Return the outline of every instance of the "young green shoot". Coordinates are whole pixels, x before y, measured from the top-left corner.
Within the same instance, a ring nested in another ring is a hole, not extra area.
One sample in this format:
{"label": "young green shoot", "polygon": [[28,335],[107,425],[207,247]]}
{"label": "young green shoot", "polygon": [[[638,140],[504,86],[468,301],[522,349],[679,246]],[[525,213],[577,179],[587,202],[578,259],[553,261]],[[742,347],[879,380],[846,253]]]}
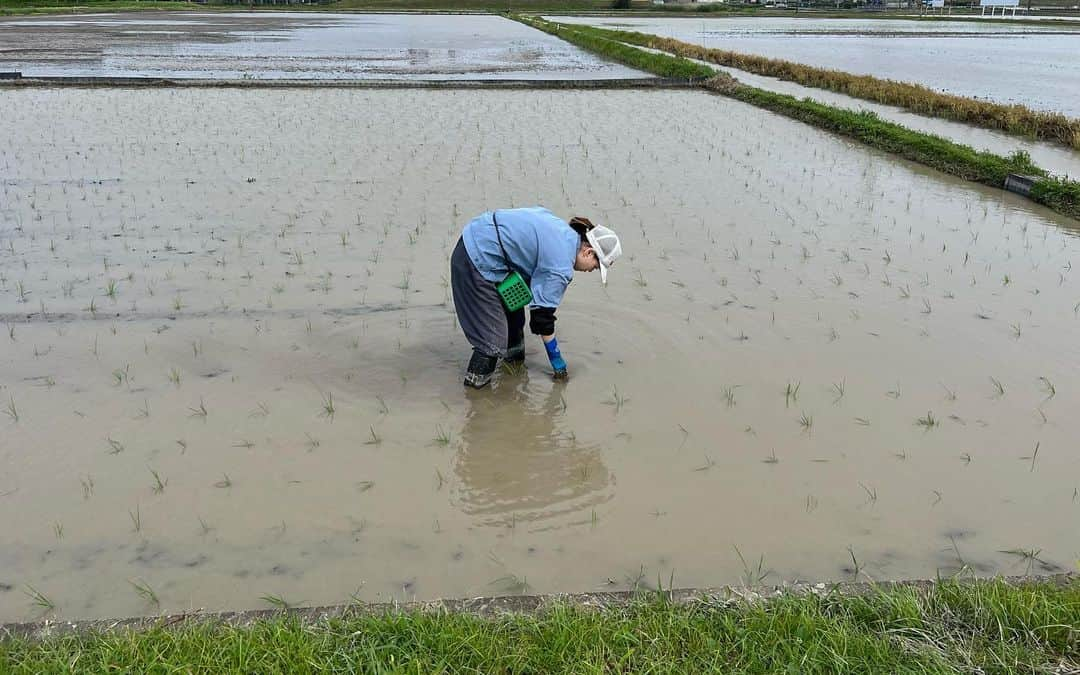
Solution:
{"label": "young green shoot", "polygon": [[629,402],[630,398],[623,395],[618,391],[617,386],[613,385],[611,398],[604,401],[605,404],[613,406],[615,409],[616,414],[620,412],[622,407]]}
{"label": "young green shoot", "polygon": [[1045,400],[1049,400],[1056,396],[1056,388],[1052,382],[1046,377],[1038,377],[1044,393],[1047,395]]}
{"label": "young green shoot", "polygon": [[1006,389],[1002,382],[991,376],[990,379],[993,386],[994,390],[993,398],[1001,398],[1005,395]]}
{"label": "young green shoot", "polygon": [[45,611],[50,611],[56,608],[55,603],[42,593],[27,583],[25,592],[27,596],[31,598],[32,604]]}
{"label": "young green shoot", "polygon": [[280,610],[288,610],[292,605],[287,601],[281,597],[276,595],[268,594],[260,597],[260,599]]}
{"label": "young green shoot", "polygon": [[208,411],[205,405],[205,403],[202,397],[200,397],[199,405],[196,407],[189,407],[190,415],[188,416],[195,417],[205,419],[208,415]]}
{"label": "young green shoot", "polygon": [[764,556],[760,555],[755,567],[750,567],[737,545],[733,545],[739,559],[743,568],[743,573],[742,580],[745,587],[749,588],[753,588],[760,585],[773,572],[765,567]]}
{"label": "young green shoot", "polygon": [[878,497],[876,490],[876,488],[872,488],[867,486],[861,482],[857,484],[863,489],[867,496],[867,501],[865,504],[875,505]]}
{"label": "young green shoot", "polygon": [[785,406],[790,408],[790,404],[798,401],[798,396],[801,385],[801,382],[797,381],[789,381],[786,386],[784,394],[785,396]]}
{"label": "young green shoot", "polygon": [[332,421],[336,411],[334,402],[332,392],[326,392],[322,397],[322,411],[319,416],[327,417]]}
{"label": "young green shoot", "polygon": [[149,604],[160,607],[160,600],[155,592],[145,581],[139,580],[128,580],[131,585],[140,597]]}
{"label": "young green shoot", "polygon": [[158,472],[156,470],[150,469],[149,470],[154,480],[154,484],[152,486],[152,490],[154,494],[162,494],[167,486],[168,479],[162,479]]}
{"label": "young green shoot", "polygon": [[921,417],[916,420],[917,424],[927,430],[939,425],[940,421],[934,417],[932,411],[928,411],[925,417]]}
{"label": "young green shoot", "polygon": [[436,425],[436,434],[433,440],[435,443],[441,446],[446,446],[450,444],[451,440],[451,436],[449,432],[444,429],[441,425]]}
{"label": "young green shoot", "polygon": [[832,389],[834,396],[834,404],[838,404],[844,397],[846,392],[846,382],[843,378],[838,382],[832,384]]}
{"label": "young green shoot", "polygon": [[232,480],[227,473],[222,473],[223,478],[213,484],[213,487],[220,489],[226,489],[230,488],[233,484]]}

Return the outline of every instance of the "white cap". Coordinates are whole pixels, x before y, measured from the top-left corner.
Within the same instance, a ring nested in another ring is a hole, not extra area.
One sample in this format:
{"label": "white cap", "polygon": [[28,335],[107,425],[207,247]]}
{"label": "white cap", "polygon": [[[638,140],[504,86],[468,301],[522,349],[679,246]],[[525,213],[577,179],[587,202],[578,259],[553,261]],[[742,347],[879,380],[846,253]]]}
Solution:
{"label": "white cap", "polygon": [[586,231],[586,238],[589,244],[596,254],[600,265],[601,279],[602,283],[606,285],[608,268],[621,256],[622,252],[620,240],[614,231],[604,226],[597,225]]}

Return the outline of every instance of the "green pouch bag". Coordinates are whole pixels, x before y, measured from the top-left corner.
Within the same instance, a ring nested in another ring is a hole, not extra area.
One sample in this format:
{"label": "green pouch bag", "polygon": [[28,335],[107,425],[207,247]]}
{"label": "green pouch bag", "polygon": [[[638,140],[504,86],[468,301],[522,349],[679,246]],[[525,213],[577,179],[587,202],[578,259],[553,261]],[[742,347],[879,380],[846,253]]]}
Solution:
{"label": "green pouch bag", "polygon": [[533,298],[529,287],[520,273],[513,269],[510,261],[502,242],[496,215],[493,210],[492,215],[493,223],[499,243],[507,268],[510,272],[506,278],[497,285],[496,289],[504,305],[508,311],[513,312],[520,310],[532,302]]}
{"label": "green pouch bag", "polygon": [[512,271],[497,287],[497,291],[508,311],[515,312],[527,306],[534,299],[528,286],[525,282],[523,278],[517,271]]}

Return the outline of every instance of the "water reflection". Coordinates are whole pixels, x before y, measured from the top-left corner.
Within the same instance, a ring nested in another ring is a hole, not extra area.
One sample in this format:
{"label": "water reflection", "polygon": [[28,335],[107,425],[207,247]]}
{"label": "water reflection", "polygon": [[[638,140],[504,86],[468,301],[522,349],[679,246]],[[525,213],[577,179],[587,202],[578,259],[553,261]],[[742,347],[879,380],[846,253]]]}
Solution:
{"label": "water reflection", "polygon": [[588,514],[591,508],[610,499],[614,490],[614,479],[604,464],[600,447],[578,441],[573,430],[567,427],[561,385],[557,384],[538,397],[535,387],[548,385],[529,385],[527,373],[503,377],[500,387],[494,391],[483,391],[470,398],[454,468],[461,481],[457,496],[460,508],[466,513],[480,517],[482,524],[507,526],[520,522],[531,522],[533,529],[559,528],[581,518],[568,517],[576,514]]}

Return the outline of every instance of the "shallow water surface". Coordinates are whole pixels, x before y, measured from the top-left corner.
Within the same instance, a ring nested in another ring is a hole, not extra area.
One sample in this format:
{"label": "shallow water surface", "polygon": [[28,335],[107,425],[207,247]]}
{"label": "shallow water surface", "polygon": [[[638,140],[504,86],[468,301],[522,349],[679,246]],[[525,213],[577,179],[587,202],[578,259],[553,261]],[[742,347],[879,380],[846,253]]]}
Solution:
{"label": "shallow water surface", "polygon": [[[671,580],[683,587],[766,580],[926,577],[967,566],[981,574],[1071,569],[1080,553],[1076,535],[1080,359],[1076,224],[1007,193],[958,182],[742,104],[696,91],[35,90],[5,92],[7,122],[0,130],[0,572],[0,621],[34,618],[33,589],[57,605],[51,617],[100,617],[184,610],[265,607],[269,596],[306,604],[539,592],[621,589]],[[625,251],[604,289],[595,275],[579,274],[557,316],[570,382],[552,383],[539,341],[531,339],[525,373],[503,372],[492,390],[466,394],[460,383],[468,352],[449,301],[447,260],[463,223],[488,207],[539,203],[616,227]]]}
{"label": "shallow water surface", "polygon": [[1080,51],[1080,26],[1066,25],[1038,26],[985,21],[941,22],[892,20],[759,18],[669,18],[567,17],[548,17],[563,23],[578,23],[661,35],[696,44],[895,80],[918,83],[945,92],[1010,104],[1014,103],[1076,117],[1080,115],[1080,70],[1077,66],[1077,55]]}
{"label": "shallow water surface", "polygon": [[19,70],[26,76],[93,76],[222,79],[599,79],[641,77],[646,74],[602,60],[552,36],[501,17],[476,15],[418,15],[275,12],[257,13],[139,12],[69,16],[0,18],[0,70]]}

